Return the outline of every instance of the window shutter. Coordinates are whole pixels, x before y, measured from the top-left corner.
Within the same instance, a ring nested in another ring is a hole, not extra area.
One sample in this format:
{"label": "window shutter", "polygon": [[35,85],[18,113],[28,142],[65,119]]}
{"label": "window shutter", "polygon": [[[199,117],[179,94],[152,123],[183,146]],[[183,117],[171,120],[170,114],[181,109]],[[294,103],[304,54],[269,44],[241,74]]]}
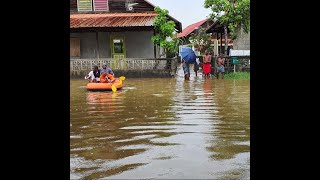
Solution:
{"label": "window shutter", "polygon": [[78,0],[78,11],[92,11],[92,0]]}
{"label": "window shutter", "polygon": [[94,11],[108,11],[108,0],[94,0]]}

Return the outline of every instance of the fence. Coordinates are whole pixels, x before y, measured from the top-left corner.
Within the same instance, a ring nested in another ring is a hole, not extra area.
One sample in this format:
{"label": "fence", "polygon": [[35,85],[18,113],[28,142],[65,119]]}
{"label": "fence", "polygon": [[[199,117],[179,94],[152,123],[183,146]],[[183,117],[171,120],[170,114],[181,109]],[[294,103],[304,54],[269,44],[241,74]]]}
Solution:
{"label": "fence", "polygon": [[[236,57],[237,58],[239,59],[239,64],[236,64],[235,67],[237,72],[244,72],[242,71],[250,72],[250,56],[225,56],[225,64],[224,62],[225,71],[226,73],[233,72],[234,68],[234,65],[232,63],[232,58]],[[215,70],[217,66],[217,63],[218,57],[214,57],[212,61],[212,68]],[[217,71],[212,71],[215,72]]]}
{"label": "fence", "polygon": [[166,58],[152,59],[132,58],[118,59],[107,58],[103,59],[70,59],[70,75],[73,76],[83,75],[87,73],[92,70],[94,66],[102,67],[103,62],[107,64],[111,67],[113,71],[118,72],[127,73],[129,72],[132,76],[134,73],[149,72],[154,75],[159,74],[166,74],[166,73],[170,76],[174,75],[177,67],[177,59],[173,58]]}

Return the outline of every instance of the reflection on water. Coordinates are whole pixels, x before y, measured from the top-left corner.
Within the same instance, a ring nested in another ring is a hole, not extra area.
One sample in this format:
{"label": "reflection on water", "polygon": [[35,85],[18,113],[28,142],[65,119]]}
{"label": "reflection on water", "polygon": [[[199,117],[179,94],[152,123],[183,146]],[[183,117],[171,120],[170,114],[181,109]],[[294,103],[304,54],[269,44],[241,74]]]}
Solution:
{"label": "reflection on water", "polygon": [[174,79],[126,79],[124,88],[115,92],[87,92],[85,88],[86,81],[80,80],[71,80],[70,135],[70,151],[71,155],[70,164],[70,175],[72,179],[80,179],[119,178],[123,179],[134,178],[148,179],[153,178],[176,178],[249,179],[250,120],[249,115],[249,81],[204,79],[200,76],[187,82],[181,76]]}

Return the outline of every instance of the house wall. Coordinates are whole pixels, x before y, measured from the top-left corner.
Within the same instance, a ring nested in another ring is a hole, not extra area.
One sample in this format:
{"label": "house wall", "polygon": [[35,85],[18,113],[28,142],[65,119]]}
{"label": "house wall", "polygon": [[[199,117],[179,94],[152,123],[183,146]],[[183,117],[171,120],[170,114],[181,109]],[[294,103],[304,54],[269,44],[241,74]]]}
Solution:
{"label": "house wall", "polygon": [[111,33],[114,35],[124,35],[125,39],[126,47],[126,57],[129,58],[154,58],[154,45],[152,41],[151,42],[151,38],[153,35],[153,31],[134,31],[130,32],[123,32]]}
{"label": "house wall", "polygon": [[250,50],[250,31],[248,34],[246,33],[241,29],[237,30],[239,31],[238,34],[237,39],[234,40],[233,45],[233,49],[236,50]]}
{"label": "house wall", "polygon": [[[154,9],[155,7],[144,0],[134,0],[134,3],[139,3],[133,6],[133,10],[127,10],[126,4],[126,0],[108,0],[108,11],[98,11],[99,12],[97,13],[114,12],[130,13],[139,12],[154,12]],[[98,12],[96,11],[94,11],[94,7],[92,5],[92,11],[84,11],[78,12],[78,7],[77,0],[70,0],[70,14],[85,13],[93,13]],[[174,21],[176,25],[176,29],[180,31],[181,31],[182,26],[181,23],[176,20],[170,16],[169,15],[169,19]],[[94,4],[94,0],[92,0],[92,4]]]}
{"label": "house wall", "polygon": [[70,0],[70,12],[77,12],[77,0]]}
{"label": "house wall", "polygon": [[98,37],[99,35],[99,52],[100,58],[107,58],[111,57],[111,53],[110,40],[110,33],[108,32],[99,32]]}
{"label": "house wall", "polygon": [[[154,11],[154,7],[148,3],[143,0],[136,0],[133,2],[137,3],[139,3],[132,8],[134,8],[133,11],[127,11],[125,4],[126,0],[108,0],[109,12],[139,12]],[[70,0],[70,12],[73,13],[78,11],[77,6],[77,0]]]}
{"label": "house wall", "polygon": [[[126,58],[154,58],[154,45],[151,40],[152,34],[153,36],[153,31],[134,31],[130,32],[99,32],[98,36],[99,40],[99,58],[111,58],[110,36],[115,35],[122,35],[125,37],[126,53]],[[96,38],[96,33],[92,32],[86,33],[70,33],[70,37],[80,37],[80,58],[83,59],[87,58],[91,59],[97,57]]]}
{"label": "house wall", "polygon": [[[92,32],[88,32],[90,33],[70,33],[70,37],[76,37],[80,38],[80,57],[81,59],[90,58],[95,58],[97,57],[96,38],[96,33]],[[99,57],[102,58],[107,58],[111,56],[110,50],[110,46],[109,41],[110,43],[109,37],[110,37],[108,32],[100,32],[98,33],[99,43]]]}
{"label": "house wall", "polygon": [[[109,11],[112,12],[125,12],[127,11],[125,5],[125,0],[109,0]],[[133,12],[139,12],[154,11],[154,7],[152,6],[148,3],[143,0],[136,0],[133,2],[137,3],[139,3],[132,8],[134,8]]]}

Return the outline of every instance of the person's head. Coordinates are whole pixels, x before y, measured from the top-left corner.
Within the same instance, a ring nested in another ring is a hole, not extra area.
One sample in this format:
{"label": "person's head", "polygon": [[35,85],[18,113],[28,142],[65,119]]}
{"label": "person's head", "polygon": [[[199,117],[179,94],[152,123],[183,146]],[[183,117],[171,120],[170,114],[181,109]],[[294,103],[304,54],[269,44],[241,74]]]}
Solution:
{"label": "person's head", "polygon": [[94,66],[93,69],[94,72],[98,71],[98,66]]}
{"label": "person's head", "polygon": [[103,63],[102,66],[103,69],[106,69],[107,67],[106,63]]}
{"label": "person's head", "polygon": [[220,58],[223,58],[223,56],[224,55],[220,54]]}
{"label": "person's head", "polygon": [[208,51],[206,49],[205,54],[205,55],[209,55]]}

